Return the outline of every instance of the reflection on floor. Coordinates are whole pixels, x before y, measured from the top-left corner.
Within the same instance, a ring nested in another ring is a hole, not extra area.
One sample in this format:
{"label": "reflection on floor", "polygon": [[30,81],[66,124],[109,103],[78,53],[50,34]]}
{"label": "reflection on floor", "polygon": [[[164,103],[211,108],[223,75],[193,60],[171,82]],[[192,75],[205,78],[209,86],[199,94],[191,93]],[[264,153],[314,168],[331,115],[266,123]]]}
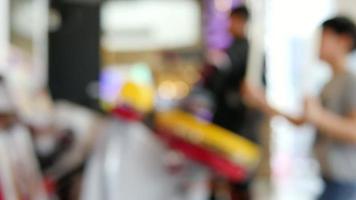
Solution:
{"label": "reflection on floor", "polygon": [[323,186],[319,176],[319,167],[317,161],[312,157],[314,136],[313,131],[310,127],[297,128],[289,125],[282,121],[275,122],[274,134],[272,134],[272,156],[272,169],[271,182],[264,178],[256,179],[253,189],[254,199],[259,200],[316,200],[321,191]]}
{"label": "reflection on floor", "polygon": [[252,191],[254,195],[253,199],[258,200],[315,200],[321,191],[322,187],[322,183],[317,175],[317,166],[314,160],[310,159],[303,160],[295,161],[294,160],[293,165],[289,165],[289,169],[291,173],[285,174],[274,174],[271,181],[267,179],[263,178],[257,179],[254,184]]}

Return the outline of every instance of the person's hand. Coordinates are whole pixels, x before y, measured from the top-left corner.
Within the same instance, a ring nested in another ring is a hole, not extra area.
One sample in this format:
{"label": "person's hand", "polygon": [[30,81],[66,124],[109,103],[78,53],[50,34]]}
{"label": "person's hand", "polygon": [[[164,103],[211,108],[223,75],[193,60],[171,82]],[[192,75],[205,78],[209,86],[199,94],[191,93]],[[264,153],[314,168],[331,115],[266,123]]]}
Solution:
{"label": "person's hand", "polygon": [[324,110],[321,103],[318,98],[312,97],[307,97],[304,102],[304,112],[305,120],[308,122],[315,124],[317,124],[318,120],[323,116],[323,110]]}
{"label": "person's hand", "polygon": [[304,117],[293,117],[285,115],[283,115],[288,121],[297,126],[301,126],[302,125],[306,123],[304,122],[306,122]]}
{"label": "person's hand", "polygon": [[228,55],[223,51],[219,50],[210,50],[207,54],[207,59],[208,63],[213,65],[219,69],[224,68],[229,61]]}

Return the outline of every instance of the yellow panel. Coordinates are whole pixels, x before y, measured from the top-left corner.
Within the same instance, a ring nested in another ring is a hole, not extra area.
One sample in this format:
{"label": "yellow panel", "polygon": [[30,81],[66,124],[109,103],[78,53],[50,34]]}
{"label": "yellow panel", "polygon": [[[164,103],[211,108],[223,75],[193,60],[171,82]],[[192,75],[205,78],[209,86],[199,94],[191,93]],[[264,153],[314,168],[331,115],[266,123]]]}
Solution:
{"label": "yellow panel", "polygon": [[137,110],[142,112],[146,112],[150,111],[153,107],[154,101],[154,93],[152,87],[132,82],[127,82],[123,87],[121,91],[120,92],[120,101],[125,103],[131,106]]}
{"label": "yellow panel", "polygon": [[177,136],[185,139],[193,143],[201,145],[211,149],[234,161],[235,162],[249,168],[253,168],[256,167],[260,159],[260,151],[257,145],[242,137],[232,132],[210,123],[199,119],[187,113],[177,110],[173,110],[175,111],[161,112],[157,114],[156,122],[158,126],[166,128],[170,130]]}

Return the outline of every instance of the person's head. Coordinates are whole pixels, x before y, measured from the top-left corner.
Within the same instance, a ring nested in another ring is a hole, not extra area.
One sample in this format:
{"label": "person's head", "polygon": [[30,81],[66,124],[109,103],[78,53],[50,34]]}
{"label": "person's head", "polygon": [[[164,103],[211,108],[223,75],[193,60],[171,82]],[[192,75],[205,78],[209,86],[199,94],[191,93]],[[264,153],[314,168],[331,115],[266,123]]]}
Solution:
{"label": "person's head", "polygon": [[356,48],[356,27],[353,21],[345,17],[340,16],[329,19],[322,24],[322,33],[320,49],[320,58],[326,62],[330,63],[341,57],[344,57]]}
{"label": "person's head", "polygon": [[233,37],[245,37],[246,33],[247,26],[248,20],[249,22],[250,14],[248,8],[245,6],[243,5],[233,9],[230,14],[230,23],[229,30]]}

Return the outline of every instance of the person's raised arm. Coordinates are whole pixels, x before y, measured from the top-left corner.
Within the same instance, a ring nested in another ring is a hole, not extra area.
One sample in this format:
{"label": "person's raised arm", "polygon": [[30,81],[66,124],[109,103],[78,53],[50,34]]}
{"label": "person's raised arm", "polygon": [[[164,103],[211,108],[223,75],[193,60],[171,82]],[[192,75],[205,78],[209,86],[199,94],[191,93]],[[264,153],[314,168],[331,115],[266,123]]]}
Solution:
{"label": "person's raised arm", "polygon": [[305,105],[305,114],[306,120],[314,125],[319,129],[321,134],[324,134],[329,137],[333,139],[337,140],[341,142],[356,144],[356,107],[350,110],[349,115],[345,116],[341,116],[323,108],[318,100],[314,98],[307,98]]}
{"label": "person's raised arm", "polygon": [[259,110],[270,116],[280,115],[280,113],[269,105],[266,95],[264,90],[259,87],[254,85],[250,82],[245,80],[241,87],[242,95],[246,104],[249,106]]}

